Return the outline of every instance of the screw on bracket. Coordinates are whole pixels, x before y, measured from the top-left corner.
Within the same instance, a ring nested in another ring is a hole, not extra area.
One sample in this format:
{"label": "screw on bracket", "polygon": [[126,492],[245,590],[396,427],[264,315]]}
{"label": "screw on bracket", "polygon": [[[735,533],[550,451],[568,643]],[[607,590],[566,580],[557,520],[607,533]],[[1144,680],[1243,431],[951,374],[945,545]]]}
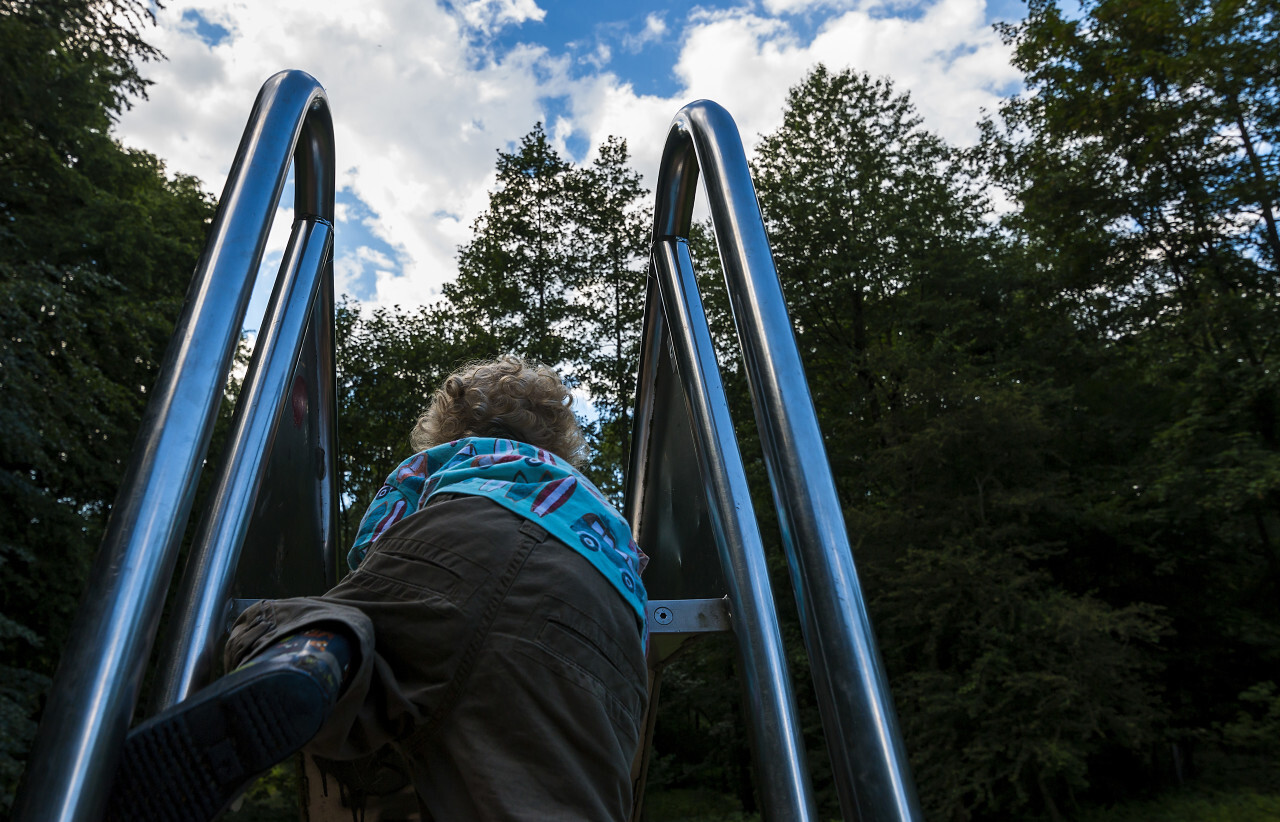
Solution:
{"label": "screw on bracket", "polygon": [[654,612],[654,618],[657,623],[663,625],[670,624],[673,618],[673,613],[668,607],[657,607]]}

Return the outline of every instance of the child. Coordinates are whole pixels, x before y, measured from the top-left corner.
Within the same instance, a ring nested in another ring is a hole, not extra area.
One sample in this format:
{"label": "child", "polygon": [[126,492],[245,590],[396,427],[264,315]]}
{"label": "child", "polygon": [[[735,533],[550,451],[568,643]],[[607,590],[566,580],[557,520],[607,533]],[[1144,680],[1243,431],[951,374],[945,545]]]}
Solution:
{"label": "child", "polygon": [[393,471],[363,519],[348,560],[354,571],[324,596],[257,603],[233,627],[225,654],[230,674],[130,732],[109,815],[131,819],[209,819],[218,814],[258,773],[303,747],[325,759],[350,760],[368,756],[389,742],[406,761],[424,818],[451,822],[486,819],[625,820],[632,806],[630,773],[646,699],[643,556],[621,516],[580,472],[586,445],[571,410],[569,392],[553,371],[512,356],[467,366],[447,378],[416,425],[410,442],[418,452]]}

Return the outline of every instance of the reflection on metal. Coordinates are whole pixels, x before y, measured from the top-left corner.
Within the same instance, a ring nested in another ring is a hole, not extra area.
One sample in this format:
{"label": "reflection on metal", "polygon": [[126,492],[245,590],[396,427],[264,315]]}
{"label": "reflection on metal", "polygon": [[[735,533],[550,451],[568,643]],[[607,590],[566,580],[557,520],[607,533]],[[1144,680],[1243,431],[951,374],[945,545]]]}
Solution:
{"label": "reflection on metal", "polygon": [[[638,462],[633,458],[628,477],[628,519],[638,527],[636,538],[645,549],[658,551],[644,573],[645,586],[650,595],[673,599],[692,599],[723,596],[727,589],[723,571],[714,550],[716,543],[696,464],[693,431],[664,328],[656,328],[645,335],[646,344],[655,344],[641,358],[642,373],[647,364],[654,366],[648,390],[641,389],[635,414],[635,443],[647,443],[666,458]],[[651,317],[661,321],[661,312],[646,312],[646,323]],[[649,408],[639,406],[647,400]],[[643,518],[635,514],[644,510]]]}
{"label": "reflection on metal", "polygon": [[332,288],[321,292],[313,307],[304,344],[293,369],[255,504],[231,592],[235,597],[282,598],[314,594],[334,586],[338,577],[337,508],[329,503],[338,498],[324,490],[337,473],[336,435],[336,399],[333,393]]}
{"label": "reflection on metal", "polygon": [[[170,646],[162,663],[156,711],[177,703],[210,679],[219,640],[226,631],[225,614],[233,576],[238,566],[270,564],[281,577],[284,551],[302,549],[308,561],[292,563],[299,594],[325,590],[324,567],[314,546],[322,546],[324,533],[314,516],[324,483],[317,481],[317,471],[298,470],[308,456],[309,388],[315,378],[302,363],[297,369],[311,308],[320,289],[324,261],[332,256],[332,228],[326,223],[308,219],[295,223],[250,366],[238,400],[220,472],[214,482],[213,500],[199,524],[178,600],[179,606],[170,631]],[[290,526],[292,539],[279,538],[263,552],[260,541],[241,564],[241,547],[250,528],[250,516],[264,509],[261,498],[274,494],[290,478],[299,479],[317,500],[298,500],[296,506],[271,506],[271,512]],[[268,456],[281,457],[279,446],[291,440],[303,442],[303,453],[286,456],[300,458],[284,476],[267,476]],[[301,437],[288,438],[289,431],[300,431]]]}
{"label": "reflection on metal", "polygon": [[[292,156],[295,169],[295,225],[243,392],[208,514],[199,527],[175,616],[175,640],[162,668],[159,702],[167,705],[201,685],[228,617],[256,598],[318,593],[333,582],[337,561],[332,265],[334,178],[332,125],[323,88],[302,72],[282,72],[264,84],[245,132],[119,492],[86,596],[48,700],[14,819],[82,821],[99,819],[158,623],[257,271]],[[626,508],[639,540],[654,557],[648,575],[655,644],[732,626],[739,647],[762,809],[770,821],[814,820],[814,804],[763,548],[687,246],[694,195],[703,174],[797,597],[842,807],[849,820],[916,820],[920,814],[809,395],[736,128],[723,108],[701,101],[682,109],[671,127],[659,175],[653,249]],[[654,668],[651,703],[656,702],[660,668]]]}
{"label": "reflection on metal", "polygon": [[[729,114],[713,102],[699,101],[680,110],[670,128],[658,179],[653,258],[638,390],[627,512],[642,534],[679,536],[682,555],[664,557],[667,541],[641,537],[656,570],[672,560],[683,573],[706,562],[687,555],[692,543],[681,533],[699,522],[696,499],[706,498],[734,613],[749,701],[755,688],[769,687],[791,699],[785,672],[771,669],[772,655],[781,653],[771,606],[749,617],[743,603],[771,600],[766,575],[740,566],[763,566],[763,550],[733,542],[724,523],[738,520],[741,535],[759,540],[687,248],[697,182],[703,177],[776,505],[843,813],[849,820],[917,820],[922,818],[886,681],[859,586],[842,514],[738,133]],[[750,702],[758,764],[764,774],[761,790],[767,820],[803,819],[807,802],[787,811],[783,784],[794,783],[793,795],[807,797],[809,790],[794,726],[794,706]],[[693,489],[689,473],[672,475],[671,463],[688,462],[676,417],[691,429],[705,490]],[[683,415],[660,417],[671,404],[673,366],[690,409]],[[645,580],[653,596],[693,596],[668,590]],[[762,728],[761,711],[777,714],[775,729]],[[792,747],[797,756],[782,767]],[[668,579],[661,570],[651,582]]]}
{"label": "reflection on metal", "polygon": [[[295,162],[296,267],[277,288],[279,327],[266,330],[279,336],[274,348],[297,351],[298,316],[307,317],[310,298],[323,305],[312,322],[311,346],[331,346],[332,273],[329,255],[334,207],[334,167],[332,127],[324,90],[303,72],[282,72],[265,83],[251,114],[181,316],[160,371],[78,617],[47,703],[14,818],[18,820],[99,820],[161,612],[257,272],[292,156]],[[334,557],[334,510],[332,354],[313,354],[307,378],[316,387],[311,400],[327,472],[309,515],[319,521],[311,529],[327,543],[313,547],[319,556]],[[215,631],[227,605],[223,586],[242,521],[203,528],[207,541],[192,577],[207,581],[213,598],[179,604],[179,616],[200,636]],[[286,398],[278,384],[295,370],[283,353],[258,356],[257,402],[278,410]],[[250,469],[260,456],[244,452],[267,445],[271,434],[255,428],[222,476],[224,480],[256,482]],[[241,489],[215,488],[214,497],[231,510]],[[270,428],[271,413],[247,412],[242,419]],[[188,682],[195,674],[185,662],[174,680]]]}

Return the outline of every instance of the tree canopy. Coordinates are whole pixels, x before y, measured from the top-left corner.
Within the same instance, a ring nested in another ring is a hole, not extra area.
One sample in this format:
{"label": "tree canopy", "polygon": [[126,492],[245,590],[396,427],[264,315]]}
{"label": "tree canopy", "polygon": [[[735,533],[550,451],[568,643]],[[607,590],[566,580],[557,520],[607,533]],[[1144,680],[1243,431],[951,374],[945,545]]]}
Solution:
{"label": "tree canopy", "polygon": [[34,3],[5,0],[0,6],[0,350],[0,524],[0,807],[7,809],[33,727],[38,698],[54,668],[146,400],[214,209],[212,200],[191,177],[166,175],[162,161],[147,153],[123,148],[109,135],[113,119],[145,86],[136,66],[159,55],[142,39],[149,8],[143,3],[64,0]]}
{"label": "tree canopy", "polygon": [[[904,92],[856,70],[816,66],[789,92],[780,126],[757,145],[752,173],[928,819],[961,821],[1073,817],[1089,804],[1122,801],[1196,776],[1217,785],[1275,791],[1280,692],[1280,399],[1276,365],[1280,96],[1280,15],[1270,0],[1089,0],[1065,8],[1053,0],[1031,0],[1025,20],[1002,28],[1026,87],[982,123],[980,144],[960,151],[929,130]],[[111,139],[111,121],[145,87],[137,65],[159,56],[144,40],[147,5],[123,0],[0,1],[0,468],[0,808],[7,808],[36,717],[213,207],[198,183]],[[337,313],[340,456],[347,537],[388,471],[408,453],[408,432],[440,378],[469,359],[517,352],[560,368],[572,382],[597,455],[589,473],[611,497],[622,495],[647,267],[648,199],[622,140],[607,138],[586,163],[565,158],[539,124],[495,160],[495,188],[458,255],[459,275],[435,305],[372,309],[344,300]],[[722,814],[756,808],[730,642],[706,642],[667,669],[650,782],[656,814],[681,815],[679,796]],[[821,811],[838,814],[798,625],[709,231],[698,225],[691,242],[762,516]]]}
{"label": "tree canopy", "polygon": [[1159,678],[1165,736],[1188,746],[1203,738],[1203,729],[1237,712],[1241,692],[1273,679],[1280,646],[1280,555],[1276,550],[1278,388],[1274,374],[1279,246],[1276,233],[1278,77],[1276,67],[1280,15],[1272,2],[1085,2],[1079,19],[1071,19],[1053,3],[1034,3],[1024,22],[1004,29],[1029,92],[1009,102],[991,138],[993,176],[1019,204],[1006,222],[1084,343],[1097,352],[1075,382],[1110,457],[1090,475],[1092,508],[1106,517],[1055,570],[1074,588],[1093,588],[1111,601],[1143,600],[1168,615],[1170,631],[1161,641],[1164,675]]}

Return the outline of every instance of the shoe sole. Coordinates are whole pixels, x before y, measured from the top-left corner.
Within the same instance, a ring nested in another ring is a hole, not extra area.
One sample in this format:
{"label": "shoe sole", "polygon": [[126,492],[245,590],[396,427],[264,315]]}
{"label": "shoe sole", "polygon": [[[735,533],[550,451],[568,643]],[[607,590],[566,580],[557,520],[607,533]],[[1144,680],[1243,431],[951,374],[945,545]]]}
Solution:
{"label": "shoe sole", "polygon": [[237,682],[234,674],[135,728],[126,739],[106,818],[113,820],[143,820],[147,822],[196,822],[213,819],[232,802],[254,777],[303,747],[319,729],[328,711],[322,687],[308,674],[284,667],[259,672],[250,667]]}

